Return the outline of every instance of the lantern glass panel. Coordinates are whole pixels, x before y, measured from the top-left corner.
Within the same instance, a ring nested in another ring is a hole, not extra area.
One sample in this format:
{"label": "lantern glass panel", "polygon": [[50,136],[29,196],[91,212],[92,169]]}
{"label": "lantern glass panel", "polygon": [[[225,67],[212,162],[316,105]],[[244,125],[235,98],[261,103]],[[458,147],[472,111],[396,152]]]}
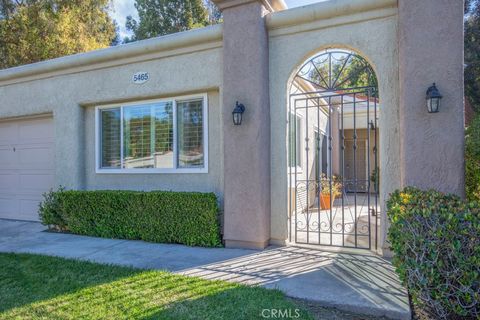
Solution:
{"label": "lantern glass panel", "polygon": [[428,104],[428,111],[431,113],[437,113],[439,109],[439,105],[440,99],[438,98],[431,98],[427,100]]}
{"label": "lantern glass panel", "polygon": [[233,115],[233,120],[235,125],[240,125],[242,121],[242,114],[238,112],[234,112]]}

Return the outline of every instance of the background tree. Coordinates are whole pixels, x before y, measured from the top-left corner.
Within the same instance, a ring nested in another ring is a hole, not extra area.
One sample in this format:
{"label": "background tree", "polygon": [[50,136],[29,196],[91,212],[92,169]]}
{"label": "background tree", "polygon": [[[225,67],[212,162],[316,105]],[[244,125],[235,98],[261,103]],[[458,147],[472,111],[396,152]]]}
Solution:
{"label": "background tree", "polygon": [[465,3],[465,17],[464,21],[465,25],[465,85],[465,94],[467,98],[471,103],[473,108],[476,112],[480,112],[480,2],[477,0],[467,0]]}
{"label": "background tree", "polygon": [[130,16],[127,17],[126,28],[134,33],[132,37],[125,39],[125,43],[169,34],[184,31],[217,23],[221,18],[221,14],[214,4],[209,0],[136,0],[135,6],[138,12],[139,18],[139,22]]}
{"label": "background tree", "polygon": [[205,5],[208,11],[210,24],[216,24],[222,21],[223,17],[221,12],[215,4],[210,0],[205,0]]}
{"label": "background tree", "polygon": [[6,68],[77,53],[93,50],[110,46],[116,35],[114,23],[108,14],[110,0],[0,0],[0,68]]}

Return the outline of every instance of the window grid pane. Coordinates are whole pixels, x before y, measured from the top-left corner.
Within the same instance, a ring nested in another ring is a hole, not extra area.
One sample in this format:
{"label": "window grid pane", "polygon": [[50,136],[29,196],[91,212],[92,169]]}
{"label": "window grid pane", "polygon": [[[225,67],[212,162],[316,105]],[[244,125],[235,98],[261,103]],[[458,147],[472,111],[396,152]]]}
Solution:
{"label": "window grid pane", "polygon": [[203,134],[203,100],[195,100],[193,101],[181,101],[177,102],[177,115],[178,163],[178,168],[203,167],[204,165]]}
{"label": "window grid pane", "polygon": [[100,114],[101,128],[101,168],[108,168],[117,169],[121,167],[120,160],[121,156],[120,155],[121,146],[120,135],[121,125],[120,112],[120,108],[116,108],[114,109],[102,110]]}
{"label": "window grid pane", "polygon": [[154,139],[155,143],[154,160],[154,168],[173,168],[174,164],[173,141],[173,105],[172,101],[167,103],[163,103],[154,107],[155,124]]}
{"label": "window grid pane", "polygon": [[153,157],[151,139],[152,120],[151,111],[151,106],[133,106],[131,107],[125,107],[123,112],[124,118],[124,168],[153,168]]}

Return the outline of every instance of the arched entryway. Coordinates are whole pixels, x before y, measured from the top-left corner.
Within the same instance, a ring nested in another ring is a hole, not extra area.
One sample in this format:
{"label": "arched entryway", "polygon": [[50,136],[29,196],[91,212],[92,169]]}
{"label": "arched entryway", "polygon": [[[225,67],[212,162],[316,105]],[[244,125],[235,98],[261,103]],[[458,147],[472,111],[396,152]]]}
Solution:
{"label": "arched entryway", "polygon": [[338,49],[328,49],[317,54],[303,63],[293,76],[289,92],[287,145],[288,143],[288,175],[289,241],[295,243],[368,249],[377,249],[380,211],[379,196],[379,150],[378,145],[380,130],[378,123],[380,108],[377,77],[371,65],[362,57],[353,51]]}

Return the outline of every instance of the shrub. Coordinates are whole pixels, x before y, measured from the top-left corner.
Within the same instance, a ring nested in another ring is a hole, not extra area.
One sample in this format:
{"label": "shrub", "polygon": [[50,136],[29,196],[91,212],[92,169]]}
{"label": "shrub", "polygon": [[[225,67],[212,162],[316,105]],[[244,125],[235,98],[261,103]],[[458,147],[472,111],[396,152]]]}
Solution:
{"label": "shrub", "polygon": [[465,178],[465,186],[467,199],[471,201],[480,201],[480,114],[473,119],[466,131],[465,145],[465,169],[466,173]]}
{"label": "shrub", "polygon": [[49,192],[43,194],[44,200],[40,204],[39,208],[39,212],[40,218],[43,223],[51,228],[57,229],[64,232],[67,228],[65,221],[64,222],[62,218],[60,205],[59,198],[59,194],[65,190],[63,187],[60,187],[58,191],[54,191],[52,188]]}
{"label": "shrub", "polygon": [[58,229],[65,230],[78,234],[102,237],[128,239],[138,239],[152,242],[169,243],[176,243],[199,246],[220,246],[221,242],[217,200],[215,194],[158,191],[148,192],[126,191],[59,191],[46,194],[45,199],[40,208],[42,224],[54,226]]}
{"label": "shrub", "polygon": [[387,202],[388,216],[391,222],[388,235],[394,254],[393,263],[399,276],[410,292],[413,302],[437,319],[458,318],[480,318],[480,206],[477,202],[467,203],[453,195],[447,195],[434,191],[422,191],[418,189],[409,187],[401,191],[396,191]]}

